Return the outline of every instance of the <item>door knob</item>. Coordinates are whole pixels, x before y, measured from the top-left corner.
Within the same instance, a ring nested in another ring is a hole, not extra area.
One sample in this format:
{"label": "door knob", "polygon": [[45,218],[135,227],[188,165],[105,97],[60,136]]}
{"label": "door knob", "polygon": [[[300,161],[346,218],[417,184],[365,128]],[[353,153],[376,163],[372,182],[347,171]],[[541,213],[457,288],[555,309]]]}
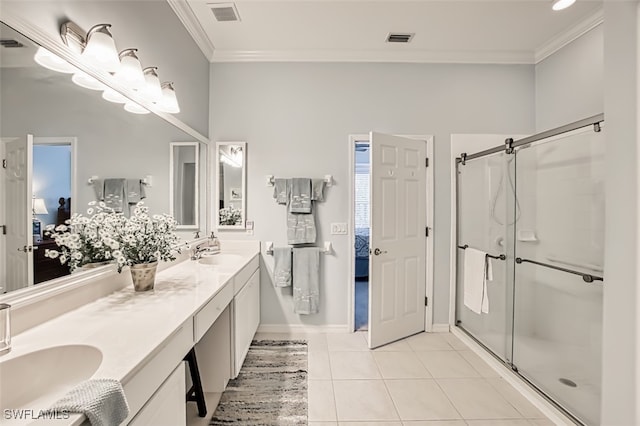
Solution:
{"label": "door knob", "polygon": [[27,252],[31,252],[33,248],[32,246],[26,246],[26,245],[22,247],[24,248],[17,248],[17,251],[21,251],[26,253]]}
{"label": "door knob", "polygon": [[378,248],[375,248],[374,252],[373,252],[376,256],[381,254],[385,254],[388,252],[385,250],[383,251]]}

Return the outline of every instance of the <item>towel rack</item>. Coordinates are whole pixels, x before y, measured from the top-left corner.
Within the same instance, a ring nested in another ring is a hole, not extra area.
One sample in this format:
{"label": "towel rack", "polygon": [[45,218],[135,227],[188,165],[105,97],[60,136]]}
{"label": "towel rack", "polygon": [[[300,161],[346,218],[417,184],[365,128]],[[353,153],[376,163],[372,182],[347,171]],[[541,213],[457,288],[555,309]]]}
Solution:
{"label": "towel rack", "polygon": [[552,265],[518,257],[514,260],[517,264],[528,263],[568,273],[581,276],[583,280],[588,283],[591,283],[595,281],[603,281],[603,278],[595,275],[587,274],[577,271]]}
{"label": "towel rack", "polygon": [[[323,179],[327,187],[328,187],[332,186],[333,182],[333,176],[331,175],[325,175]],[[266,185],[269,186],[274,186],[275,182],[275,178],[274,175],[267,175],[266,178]]]}
{"label": "towel rack", "polygon": [[[499,256],[488,254],[487,253],[487,257],[500,260],[506,260],[506,256],[503,254],[497,255]],[[458,245],[457,247],[460,249],[464,250],[470,247],[466,244],[462,246]]]}
{"label": "towel rack", "polygon": [[[330,242],[325,242],[323,246],[322,250],[320,250],[320,253],[327,254],[331,254],[333,251],[332,243]],[[268,255],[273,255],[274,243],[270,241],[266,241],[265,244],[266,249],[265,253]]]}
{"label": "towel rack", "polygon": [[[146,186],[152,187],[153,179],[152,175],[146,175],[145,177],[141,179],[141,183]],[[100,176],[93,175],[87,181],[89,185],[92,185],[99,177]]]}

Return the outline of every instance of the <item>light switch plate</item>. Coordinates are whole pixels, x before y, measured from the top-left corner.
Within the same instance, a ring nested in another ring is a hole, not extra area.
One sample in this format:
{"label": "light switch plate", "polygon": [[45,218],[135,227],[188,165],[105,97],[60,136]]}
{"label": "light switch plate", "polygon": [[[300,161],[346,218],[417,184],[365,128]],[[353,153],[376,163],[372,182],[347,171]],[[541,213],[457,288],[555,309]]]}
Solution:
{"label": "light switch plate", "polygon": [[347,235],[348,233],[347,224],[345,223],[331,223],[331,234],[334,235]]}

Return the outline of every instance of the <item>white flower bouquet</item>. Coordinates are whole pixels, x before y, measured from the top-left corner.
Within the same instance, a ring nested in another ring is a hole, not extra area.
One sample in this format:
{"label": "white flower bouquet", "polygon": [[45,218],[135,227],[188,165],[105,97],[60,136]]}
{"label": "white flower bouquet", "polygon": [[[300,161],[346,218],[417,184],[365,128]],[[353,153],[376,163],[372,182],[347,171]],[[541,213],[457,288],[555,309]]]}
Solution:
{"label": "white flower bouquet", "polygon": [[175,260],[174,252],[181,252],[176,245],[178,238],[175,232],[177,223],[171,215],[148,215],[148,208],[141,202],[136,205],[130,218],[115,212],[103,203],[90,202],[86,217],[75,213],[65,225],[49,225],[46,229],[46,234],[53,237],[60,250],[47,250],[44,256],[60,259],[61,263],[69,262],[71,271],[90,263],[113,261],[117,264],[118,272],[125,266],[162,261]]}
{"label": "white flower bouquet", "polygon": [[122,256],[119,250],[120,244],[116,238],[116,231],[122,224],[124,217],[114,213],[102,203],[90,202],[87,212],[88,217],[76,213],[63,224],[57,226],[49,225],[45,228],[45,234],[53,238],[61,250],[45,250],[45,256],[51,258],[58,258],[62,264],[68,263],[72,272],[77,268],[89,264],[117,260]]}
{"label": "white flower bouquet", "polygon": [[219,219],[220,225],[235,225],[240,223],[242,216],[241,209],[237,209],[232,206],[228,206],[219,210]]}

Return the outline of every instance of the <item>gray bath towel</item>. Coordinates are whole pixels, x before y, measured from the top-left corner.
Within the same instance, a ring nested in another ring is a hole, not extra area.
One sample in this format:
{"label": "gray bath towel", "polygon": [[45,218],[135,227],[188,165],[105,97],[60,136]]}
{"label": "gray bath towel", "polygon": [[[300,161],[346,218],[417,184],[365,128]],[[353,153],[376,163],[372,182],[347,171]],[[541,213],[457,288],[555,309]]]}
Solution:
{"label": "gray bath towel", "polygon": [[65,411],[73,413],[80,413],[85,415],[93,426],[111,426],[120,425],[127,417],[129,413],[129,407],[120,381],[113,379],[92,379],[81,383],[75,387],[49,409],[50,412],[58,412]]}
{"label": "gray bath towel", "polygon": [[118,179],[105,179],[104,184],[104,201],[107,207],[112,208],[116,213],[127,212],[123,211],[129,207],[125,204],[126,197],[126,179],[116,178]]}
{"label": "gray bath towel", "polygon": [[144,185],[140,179],[127,179],[126,182],[127,200],[128,204],[136,204],[146,197]]}
{"label": "gray bath towel", "polygon": [[102,179],[93,179],[92,183],[96,198],[97,201],[104,201],[104,180]]}
{"label": "gray bath towel", "polygon": [[291,185],[289,207],[289,213],[307,214],[311,213],[311,179],[307,178],[293,178],[291,181]]}
{"label": "gray bath towel", "polygon": [[287,287],[291,285],[292,252],[290,247],[284,247],[280,248],[274,248],[274,285],[277,287]]}
{"label": "gray bath towel", "polygon": [[313,205],[310,214],[298,214],[287,212],[287,244],[301,244],[316,243],[316,232],[314,206]]}
{"label": "gray bath towel", "polygon": [[320,271],[320,248],[316,247],[307,247],[303,248],[293,248],[293,286],[294,312],[300,314],[313,314],[319,312],[319,293]]}
{"label": "gray bath towel", "polygon": [[288,179],[276,178],[274,184],[274,193],[273,197],[276,199],[277,204],[287,204],[289,197],[290,180]]}
{"label": "gray bath towel", "polygon": [[320,202],[324,201],[324,191],[326,184],[325,180],[323,179],[312,179],[312,183],[311,200],[314,201],[320,201]]}

